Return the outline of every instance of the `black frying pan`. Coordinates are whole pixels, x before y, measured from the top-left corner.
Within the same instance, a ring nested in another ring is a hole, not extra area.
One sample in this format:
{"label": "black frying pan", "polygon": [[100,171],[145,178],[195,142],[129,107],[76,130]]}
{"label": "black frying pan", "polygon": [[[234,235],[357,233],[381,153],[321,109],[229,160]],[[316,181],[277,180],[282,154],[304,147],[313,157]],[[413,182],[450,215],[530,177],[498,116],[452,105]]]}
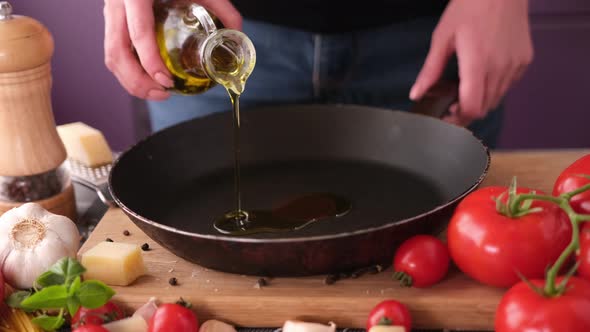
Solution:
{"label": "black frying pan", "polygon": [[487,172],[490,160],[488,149],[467,130],[421,114],[368,107],[332,105],[293,105],[265,107],[242,112],[242,198],[245,209],[267,209],[298,194],[310,192],[331,192],[349,198],[353,209],[345,216],[312,224],[297,231],[236,236],[219,234],[213,227],[213,220],[234,208],[232,114],[220,113],[183,123],[154,134],[123,153],[112,168],[109,181],[110,190],[116,202],[135,224],[154,240],[177,255],[205,267],[233,273],[273,276],[293,276],[343,272],[376,264],[389,265],[398,244],[410,236],[420,233],[436,233],[443,229],[459,200],[479,185]]}

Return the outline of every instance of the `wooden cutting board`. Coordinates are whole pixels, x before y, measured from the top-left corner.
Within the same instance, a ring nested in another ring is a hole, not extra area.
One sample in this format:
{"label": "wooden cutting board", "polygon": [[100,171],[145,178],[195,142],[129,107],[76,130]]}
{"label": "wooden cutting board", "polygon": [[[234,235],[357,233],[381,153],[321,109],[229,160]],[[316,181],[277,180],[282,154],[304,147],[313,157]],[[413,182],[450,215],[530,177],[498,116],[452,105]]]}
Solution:
{"label": "wooden cutting board", "polygon": [[[181,297],[191,302],[200,320],[218,318],[241,327],[279,327],[288,319],[298,319],[323,323],[334,322],[339,327],[364,328],[369,310],[383,299],[396,299],[408,305],[413,317],[415,327],[428,329],[493,330],[494,312],[504,290],[484,286],[473,281],[453,268],[446,279],[441,283],[429,289],[402,288],[391,279],[391,268],[374,275],[364,275],[359,278],[342,280],[330,285],[324,284],[325,276],[298,278],[277,278],[269,280],[269,284],[260,288],[255,287],[258,277],[227,274],[206,269],[179,258],[157,244],[140,231],[118,208],[108,210],[79,253],[108,238],[118,241],[142,244],[147,242],[152,250],[142,252],[149,272],[128,287],[113,287],[117,293],[114,299],[131,310],[137,308],[153,296],[164,302],[173,302]],[[560,170],[590,150],[564,150],[559,151],[522,151],[493,153],[490,171],[483,185],[509,185],[512,176],[516,175],[520,185],[541,189],[549,192]],[[168,282],[171,277],[177,278],[179,285],[171,286]],[[124,230],[130,231],[129,237],[123,234]]]}

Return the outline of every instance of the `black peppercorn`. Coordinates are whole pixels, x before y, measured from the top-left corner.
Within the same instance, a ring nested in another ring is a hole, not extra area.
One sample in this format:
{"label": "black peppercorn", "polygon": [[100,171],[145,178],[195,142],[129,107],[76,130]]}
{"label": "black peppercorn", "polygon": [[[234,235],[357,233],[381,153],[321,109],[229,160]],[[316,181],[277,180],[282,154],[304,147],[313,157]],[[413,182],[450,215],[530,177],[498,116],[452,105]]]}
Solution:
{"label": "black peppercorn", "polygon": [[110,238],[106,238],[106,241],[109,242],[115,242]]}
{"label": "black peppercorn", "polygon": [[324,280],[324,284],[329,285],[334,284],[338,279],[339,281],[339,276],[335,274],[333,275],[328,275]]}
{"label": "black peppercorn", "polygon": [[168,282],[169,282],[170,285],[174,286],[178,284],[178,282],[176,278],[175,277],[171,277],[173,278],[170,278]]}
{"label": "black peppercorn", "polygon": [[130,235],[130,232],[128,230],[124,230],[123,233],[123,235],[128,236]]}
{"label": "black peppercorn", "polygon": [[149,250],[149,245],[148,243],[144,243],[141,247],[142,250],[145,251]]}
{"label": "black peppercorn", "polygon": [[0,196],[3,200],[7,200],[13,202],[27,202],[41,200],[55,195],[61,192],[63,181],[63,175],[61,170],[57,169],[40,174],[29,176],[3,177],[6,179],[0,184]]}

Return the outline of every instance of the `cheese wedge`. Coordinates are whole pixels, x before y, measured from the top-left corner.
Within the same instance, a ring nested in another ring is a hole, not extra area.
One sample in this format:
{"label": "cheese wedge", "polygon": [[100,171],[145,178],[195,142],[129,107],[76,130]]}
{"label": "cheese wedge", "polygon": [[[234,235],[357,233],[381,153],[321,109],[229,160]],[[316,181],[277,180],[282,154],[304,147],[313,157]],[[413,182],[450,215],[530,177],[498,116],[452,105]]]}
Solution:
{"label": "cheese wedge", "polygon": [[75,122],[57,126],[57,131],[66,149],[68,157],[81,163],[89,167],[95,167],[107,164],[113,162],[113,155],[109,145],[104,136],[99,130],[81,122]]}
{"label": "cheese wedge", "polygon": [[144,263],[141,250],[138,245],[118,242],[105,242],[99,243],[81,255],[80,263],[86,268],[86,272],[82,275],[85,280],[93,279],[101,281],[108,285],[121,286],[126,286],[132,283],[138,278],[146,273],[146,269]]}

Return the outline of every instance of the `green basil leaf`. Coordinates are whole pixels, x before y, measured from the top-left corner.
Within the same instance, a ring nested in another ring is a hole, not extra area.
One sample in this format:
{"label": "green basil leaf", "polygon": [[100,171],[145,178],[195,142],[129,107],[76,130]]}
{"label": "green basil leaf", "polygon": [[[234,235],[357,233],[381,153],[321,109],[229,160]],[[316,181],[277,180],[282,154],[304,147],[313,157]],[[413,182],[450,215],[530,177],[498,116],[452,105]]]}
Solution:
{"label": "green basil leaf", "polygon": [[107,303],[107,301],[116,293],[112,289],[105,284],[97,280],[88,280],[81,283],[79,288],[76,292],[76,296],[80,302],[83,307],[91,309],[95,309],[100,307]]}
{"label": "green basil leaf", "polygon": [[66,307],[67,300],[69,297],[68,290],[65,286],[61,285],[55,285],[44,288],[28,297],[21,302],[21,305],[23,308],[36,310],[39,309],[57,309]]}
{"label": "green basil leaf", "polygon": [[68,293],[70,296],[74,296],[80,287],[81,283],[81,279],[78,275],[73,281],[69,288]]}
{"label": "green basil leaf", "polygon": [[29,291],[17,291],[10,294],[10,296],[5,301],[7,305],[13,308],[22,308],[21,305],[22,301],[29,297],[32,293]]}
{"label": "green basil leaf", "polygon": [[66,285],[73,281],[77,276],[81,276],[86,270],[77,260],[70,257],[64,257],[58,261],[48,270],[64,277]]}
{"label": "green basil leaf", "polygon": [[65,322],[65,319],[61,316],[53,316],[41,315],[32,319],[31,322],[32,322],[47,331],[54,331],[61,327]]}
{"label": "green basil leaf", "polygon": [[54,285],[60,285],[64,283],[65,281],[65,277],[52,271],[46,271],[37,278],[36,283],[38,285],[42,287],[46,287]]}
{"label": "green basil leaf", "polygon": [[76,293],[80,287],[81,283],[81,279],[80,276],[77,276],[72,283],[68,291],[69,299],[68,297],[67,307],[68,311],[72,317],[73,317],[79,308],[80,307],[80,303],[78,297],[77,299]]}
{"label": "green basil leaf", "polygon": [[77,297],[73,296],[73,297],[68,298],[67,303],[67,308],[69,313],[71,317],[75,317],[74,316],[80,307],[80,302]]}

